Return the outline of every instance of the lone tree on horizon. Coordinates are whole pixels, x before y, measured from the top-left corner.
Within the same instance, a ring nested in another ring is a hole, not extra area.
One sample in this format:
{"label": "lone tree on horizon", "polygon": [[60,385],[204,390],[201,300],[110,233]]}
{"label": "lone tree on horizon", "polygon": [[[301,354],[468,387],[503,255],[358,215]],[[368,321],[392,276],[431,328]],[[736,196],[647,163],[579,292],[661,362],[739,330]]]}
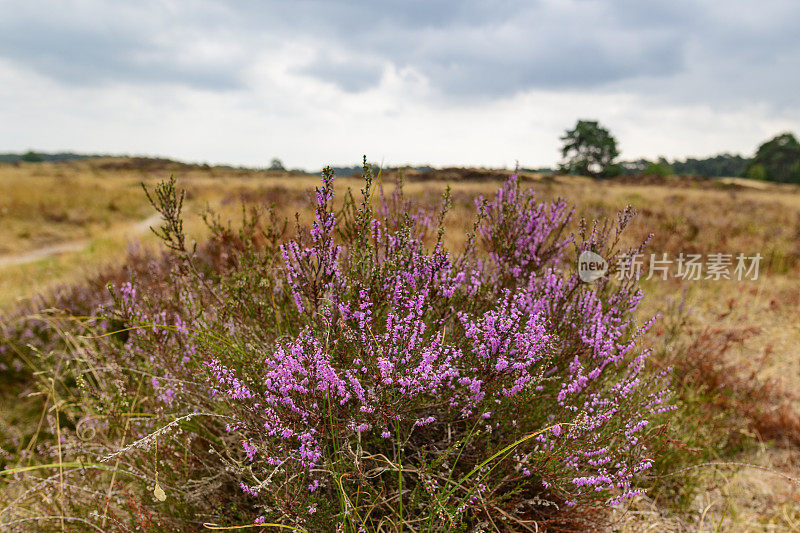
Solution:
{"label": "lone tree on horizon", "polygon": [[268,170],[275,171],[284,171],[286,170],[284,165],[282,161],[278,158],[273,158],[271,161],[270,168],[269,166]]}
{"label": "lone tree on horizon", "polygon": [[565,142],[561,150],[564,161],[560,166],[560,170],[566,173],[587,175],[595,178],[600,177],[609,177],[617,174],[619,169],[613,162],[619,154],[615,140],[608,130],[600,125],[597,121],[579,120],[574,129],[566,131],[564,136],[559,139]]}

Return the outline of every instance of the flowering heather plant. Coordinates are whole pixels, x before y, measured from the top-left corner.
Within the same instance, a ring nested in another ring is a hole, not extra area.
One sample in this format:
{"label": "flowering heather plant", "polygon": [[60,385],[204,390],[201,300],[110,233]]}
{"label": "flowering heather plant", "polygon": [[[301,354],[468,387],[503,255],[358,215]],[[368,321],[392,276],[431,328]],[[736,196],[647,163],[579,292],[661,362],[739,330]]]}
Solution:
{"label": "flowering heather plant", "polygon": [[186,246],[179,221],[180,199],[168,181],[151,198],[166,220],[161,235],[185,262],[172,269],[167,290],[147,294],[133,282],[116,289],[113,319],[129,327],[127,339],[87,341],[84,370],[78,371],[81,402],[93,411],[72,414],[79,423],[103,418],[92,438],[67,440],[75,453],[92,453],[135,477],[156,480],[156,502],[135,513],[118,498],[96,518],[122,526],[143,521],[179,528],[198,520],[228,525],[279,523],[306,531],[462,530],[487,521],[502,530],[575,525],[591,511],[618,504],[643,491],[637,481],[654,463],[650,442],[660,434],[654,425],[670,407],[665,374],[649,375],[645,366],[648,354],[635,343],[649,324],[637,325],[632,317],[641,296],[634,281],[582,283],[570,265],[571,253],[591,249],[609,258],[621,253],[616,242],[633,213],[623,213],[616,226],[580,223],[576,234],[567,232],[572,216],[564,201],[542,203],[512,175],[491,200],[478,199],[474,229],[459,252],[448,251],[445,227],[451,200],[447,193],[438,211],[431,212],[404,195],[401,181],[387,195],[366,164],[360,199],[349,192],[337,209],[333,172],[326,168],[316,192],[313,223],[290,238],[276,220],[266,230],[254,216],[237,235],[210,219],[217,243],[235,241],[227,268],[204,269]]}

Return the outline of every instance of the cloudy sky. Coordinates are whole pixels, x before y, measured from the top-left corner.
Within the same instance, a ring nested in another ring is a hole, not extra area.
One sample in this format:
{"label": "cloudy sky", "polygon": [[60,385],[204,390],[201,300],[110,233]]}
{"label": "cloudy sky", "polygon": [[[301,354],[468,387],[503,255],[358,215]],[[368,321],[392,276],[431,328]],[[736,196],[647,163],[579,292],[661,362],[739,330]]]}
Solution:
{"label": "cloudy sky", "polygon": [[618,139],[623,158],[704,156],[724,151],[752,153],[760,141],[785,130],[800,132],[800,3],[796,0],[651,0],[345,1],[264,0],[214,1],[0,0],[0,152],[36,150],[161,155],[189,161],[263,166],[276,156],[292,167],[318,168],[325,164],[355,164],[362,153],[388,164],[419,163],[500,166],[551,166],[558,161],[559,136],[580,117],[600,120]]}

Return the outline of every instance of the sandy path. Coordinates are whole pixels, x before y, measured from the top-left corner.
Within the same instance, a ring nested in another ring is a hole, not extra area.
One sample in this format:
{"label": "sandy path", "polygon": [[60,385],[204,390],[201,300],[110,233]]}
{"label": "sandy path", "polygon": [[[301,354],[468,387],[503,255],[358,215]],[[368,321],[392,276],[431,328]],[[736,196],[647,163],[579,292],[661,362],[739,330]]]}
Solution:
{"label": "sandy path", "polygon": [[[88,239],[79,240],[56,244],[43,247],[19,254],[5,255],[0,255],[0,268],[30,263],[68,253],[82,251],[92,242]],[[122,234],[129,237],[148,232],[150,227],[158,224],[161,220],[161,214],[155,213],[148,218],[132,224]]]}

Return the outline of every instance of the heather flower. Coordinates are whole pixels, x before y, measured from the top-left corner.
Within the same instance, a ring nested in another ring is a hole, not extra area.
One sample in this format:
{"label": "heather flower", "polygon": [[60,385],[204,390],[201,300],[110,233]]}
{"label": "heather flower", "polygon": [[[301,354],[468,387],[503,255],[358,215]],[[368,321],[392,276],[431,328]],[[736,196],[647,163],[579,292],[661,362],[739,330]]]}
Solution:
{"label": "heather flower", "polygon": [[[490,199],[478,199],[478,217],[462,251],[448,250],[443,234],[449,196],[438,210],[405,197],[399,184],[390,194],[373,194],[368,178],[360,201],[350,193],[335,207],[333,172],[326,168],[314,197],[314,221],[290,240],[281,234],[268,243],[241,242],[231,258],[232,272],[191,280],[184,269],[175,269],[177,297],[150,300],[132,284],[122,285],[116,312],[125,323],[166,325],[132,331],[117,357],[142,375],[152,410],[160,414],[211,412],[224,419],[187,427],[186,449],[202,442],[204,464],[220,464],[219,480],[240,487],[236,492],[260,523],[276,520],[298,524],[342,518],[323,501],[337,501],[336,493],[359,494],[342,505],[358,507],[359,516],[394,516],[399,487],[419,500],[404,512],[429,514],[433,530],[446,523],[478,519],[484,499],[495,502],[519,493],[570,505],[591,501],[615,505],[639,493],[637,480],[655,464],[646,447],[658,416],[671,410],[666,372],[651,376],[646,366],[649,353],[637,344],[651,322],[637,324],[632,317],[642,297],[636,285],[605,280],[587,286],[568,266],[571,250],[606,250],[609,234],[602,227],[579,224],[579,233],[567,232],[572,215],[564,201],[541,202],[513,176]],[[514,442],[514,449],[472,472],[477,465]],[[172,447],[169,456],[181,456],[183,440],[158,444]],[[152,431],[145,421],[131,427],[137,438]]]}

